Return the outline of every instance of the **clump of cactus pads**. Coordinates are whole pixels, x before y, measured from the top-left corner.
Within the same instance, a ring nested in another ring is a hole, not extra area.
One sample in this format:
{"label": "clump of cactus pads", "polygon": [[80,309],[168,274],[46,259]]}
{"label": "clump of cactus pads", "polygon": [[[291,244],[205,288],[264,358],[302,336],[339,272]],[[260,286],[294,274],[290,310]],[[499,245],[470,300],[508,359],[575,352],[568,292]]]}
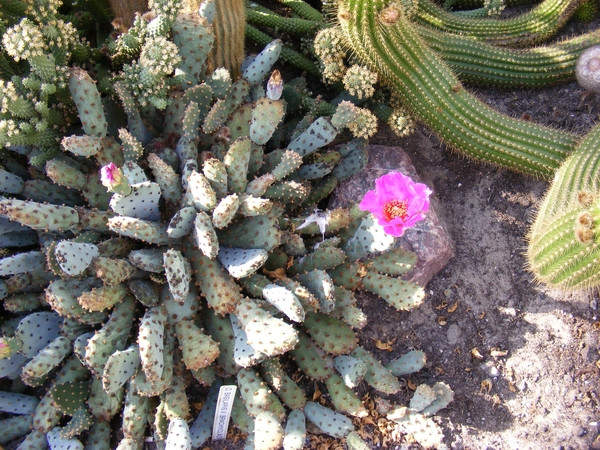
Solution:
{"label": "clump of cactus pads", "polygon": [[[360,288],[375,292],[398,309],[411,309],[422,301],[424,290],[397,277],[414,263],[414,255],[394,247],[395,239],[366,212],[353,207],[322,211],[317,208],[339,181],[361,169],[366,161],[366,140],[358,137],[337,151],[326,147],[362,113],[352,103],[344,102],[333,117],[305,117],[289,134],[284,132],[295,121],[285,117],[284,102],[272,91],[267,98],[264,83],[283,45],[276,39],[252,60],[235,82],[223,69],[205,73],[191,84],[165,91],[169,107],[148,114],[124,79],[117,85],[130,127],[110,136],[113,118],[103,110],[97,85],[78,68],[73,89],[84,133],[63,140],[62,150],[47,167],[68,166],[70,177],[43,178],[43,186],[30,185],[26,174],[15,172],[22,184],[10,177],[8,197],[0,200],[1,234],[20,232],[35,236],[39,249],[15,252],[3,260],[6,271],[0,285],[5,304],[15,304],[14,296],[36,293],[42,298],[27,300],[36,308],[52,309],[44,312],[15,311],[19,324],[2,328],[5,359],[0,360],[1,375],[21,380],[45,393],[19,429],[31,440],[44,436],[55,445],[78,445],[87,435],[87,445],[111,433],[104,425],[119,414],[123,435],[118,448],[139,448],[147,434],[166,447],[200,447],[209,437],[218,386],[236,383],[240,392],[231,416],[241,431],[260,430],[253,443],[264,449],[303,438],[305,430],[300,410],[325,432],[341,438],[355,429],[348,415],[364,416],[366,410],[353,390],[362,382],[384,392],[394,392],[398,379],[357,343],[356,330],[366,325],[355,294]],[[330,391],[331,408],[306,402],[303,385],[288,370],[297,368]],[[196,34],[203,21],[164,13],[166,2],[153,4],[160,21],[143,25],[168,41],[169,33],[160,31],[166,23],[173,31],[180,20],[193,21]],[[198,385],[211,386],[204,410],[193,418],[185,391]],[[31,338],[23,328],[47,321]],[[398,212],[405,198],[387,206]],[[141,119],[141,108],[154,125]],[[284,422],[289,410],[293,411],[284,430]],[[271,142],[277,133],[278,149]]]}
{"label": "clump of cactus pads", "polygon": [[56,147],[56,139],[60,137],[59,130],[71,122],[70,113],[66,107],[71,103],[68,93],[69,66],[73,60],[81,56],[89,58],[89,48],[82,42],[74,25],[64,20],[58,12],[63,2],[59,1],[43,1],[41,6],[34,2],[14,2],[16,10],[22,9],[22,17],[18,18],[12,15],[13,9],[3,4],[3,26],[0,30],[1,39],[0,54],[3,61],[0,78],[0,145],[35,145],[42,148]]}

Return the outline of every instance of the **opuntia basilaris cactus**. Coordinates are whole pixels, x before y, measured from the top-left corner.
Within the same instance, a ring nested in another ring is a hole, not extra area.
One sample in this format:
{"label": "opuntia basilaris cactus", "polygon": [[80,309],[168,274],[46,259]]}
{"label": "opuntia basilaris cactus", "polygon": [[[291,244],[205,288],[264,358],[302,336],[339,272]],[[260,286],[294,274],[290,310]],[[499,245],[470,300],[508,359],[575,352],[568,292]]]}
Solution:
{"label": "opuntia basilaris cactus", "polygon": [[[327,434],[366,445],[354,430],[351,417],[364,417],[367,411],[354,390],[361,382],[389,395],[402,389],[398,377],[421,369],[425,363],[423,352],[413,351],[386,367],[359,345],[355,332],[367,324],[354,293],[360,288],[375,293],[398,310],[410,310],[423,302],[424,288],[399,278],[416,264],[416,255],[395,246],[396,237],[427,212],[429,189],[396,172],[381,179],[360,205],[322,211],[317,207],[341,181],[360,170],[366,162],[366,137],[374,131],[372,114],[348,101],[341,102],[331,117],[286,117],[282,75],[270,72],[281,51],[282,41],[273,41],[244,68],[236,81],[225,69],[206,70],[209,48],[198,49],[195,44],[211,42],[209,24],[202,15],[172,11],[157,22],[133,24],[137,31],[168,28],[139,40],[142,51],[126,66],[115,87],[124,114],[107,115],[96,82],[80,67],[70,70],[68,87],[78,109],[83,133],[61,139],[62,152],[44,165],[45,172],[17,170],[21,166],[7,162],[0,185],[0,237],[14,252],[0,260],[0,294],[13,319],[3,323],[0,344],[0,375],[44,392],[41,399],[0,392],[0,408],[11,416],[0,424],[1,445],[26,435],[24,447],[47,441],[52,448],[81,448],[84,435],[87,447],[111,442],[111,424],[121,415],[119,449],[141,448],[148,436],[166,448],[198,448],[210,437],[220,385],[238,386],[231,418],[256,449],[303,448],[307,417]],[[426,418],[452,401],[449,389],[437,386],[409,412],[436,429]],[[323,382],[331,400],[327,406],[307,401],[306,391],[314,381]],[[202,385],[210,387],[201,412],[195,415],[185,392]],[[358,136],[338,148],[328,147],[344,128]],[[296,382],[289,367],[302,371],[310,385]],[[157,88],[148,92],[134,91],[139,80]],[[194,54],[193,62],[177,67],[182,55]],[[114,120],[127,116],[128,130]],[[154,2],[158,12],[172,3]]]}

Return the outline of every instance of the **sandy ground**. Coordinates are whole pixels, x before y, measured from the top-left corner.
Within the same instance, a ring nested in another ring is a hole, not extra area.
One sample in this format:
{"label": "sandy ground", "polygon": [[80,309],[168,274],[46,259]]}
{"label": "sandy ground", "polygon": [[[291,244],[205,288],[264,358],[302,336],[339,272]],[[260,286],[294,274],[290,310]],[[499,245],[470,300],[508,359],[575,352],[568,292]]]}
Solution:
{"label": "sandy ground", "polygon": [[[437,210],[455,244],[456,256],[427,286],[428,296],[424,305],[408,313],[398,313],[376,299],[364,297],[363,309],[370,315],[369,327],[362,335],[364,340],[396,340],[395,350],[388,355],[370,346],[384,362],[414,348],[425,350],[429,359],[427,369],[411,378],[416,384],[444,381],[455,391],[455,401],[435,419],[444,429],[446,445],[458,449],[592,449],[599,432],[598,365],[598,295],[592,292],[566,293],[548,289],[535,283],[531,274],[525,268],[525,237],[536,206],[549,185],[544,181],[470,161],[446,148],[423,127],[410,137],[399,140],[384,131],[372,143],[399,145],[409,153],[422,179],[432,186],[439,201]],[[600,99],[593,95],[586,96],[576,83],[540,91],[507,92],[479,91],[482,98],[496,108],[516,117],[526,114],[536,121],[582,133],[598,118]],[[404,444],[395,444],[389,448],[406,448]]]}

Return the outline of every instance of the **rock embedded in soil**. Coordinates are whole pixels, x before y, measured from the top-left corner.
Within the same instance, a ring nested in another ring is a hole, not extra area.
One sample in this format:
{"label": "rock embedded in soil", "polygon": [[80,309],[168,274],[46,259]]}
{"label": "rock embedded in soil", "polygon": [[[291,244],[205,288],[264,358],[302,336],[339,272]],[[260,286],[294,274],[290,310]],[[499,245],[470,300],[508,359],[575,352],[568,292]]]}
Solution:
{"label": "rock embedded in soil", "polygon": [[[415,270],[410,273],[407,279],[424,286],[443,268],[454,255],[454,245],[447,231],[444,223],[438,215],[435,208],[436,199],[432,198],[429,210],[424,220],[417,223],[414,227],[407,229],[402,237],[398,238],[396,245],[416,253],[418,258]],[[409,176],[416,182],[422,182],[408,155],[401,147],[394,147],[379,145],[372,145],[368,147],[369,159],[367,166],[360,172],[341,182],[334,192],[329,203],[330,209],[347,206],[363,197],[366,192],[375,188],[375,180],[391,171],[398,171]]]}

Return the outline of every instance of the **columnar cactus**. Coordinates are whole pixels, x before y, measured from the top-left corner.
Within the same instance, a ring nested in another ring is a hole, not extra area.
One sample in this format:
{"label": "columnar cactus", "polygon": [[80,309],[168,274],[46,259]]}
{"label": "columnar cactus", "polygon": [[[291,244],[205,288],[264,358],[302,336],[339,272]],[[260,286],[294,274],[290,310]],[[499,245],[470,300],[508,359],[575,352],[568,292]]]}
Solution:
{"label": "columnar cactus", "polygon": [[429,51],[427,43],[417,32],[409,12],[399,4],[389,5],[376,1],[348,1],[338,3],[337,15],[339,34],[347,47],[351,48],[359,61],[380,73],[399,96],[406,107],[451,145],[470,156],[543,177],[549,177],[572,150],[576,141],[575,136],[556,130],[509,118],[497,113],[468,93],[448,66],[433,52]]}
{"label": "columnar cactus", "polygon": [[553,182],[538,210],[528,236],[528,247],[527,254],[529,267],[539,281],[565,289],[589,289],[599,284],[597,229],[598,219],[598,139],[600,127],[595,126],[557,172]]}

